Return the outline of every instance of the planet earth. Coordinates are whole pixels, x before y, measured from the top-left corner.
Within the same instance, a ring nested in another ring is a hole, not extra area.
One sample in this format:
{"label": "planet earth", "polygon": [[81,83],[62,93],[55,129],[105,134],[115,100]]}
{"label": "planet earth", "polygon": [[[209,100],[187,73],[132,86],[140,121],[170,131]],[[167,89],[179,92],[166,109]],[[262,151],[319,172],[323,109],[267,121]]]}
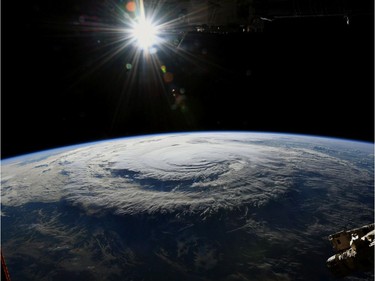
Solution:
{"label": "planet earth", "polygon": [[[154,135],[117,139],[66,147],[2,160],[1,197],[2,249],[12,280],[214,280],[231,281],[254,280],[335,280],[325,263],[334,252],[328,238],[330,234],[374,222],[374,147],[372,143],[302,135],[244,132],[200,132]],[[344,280],[374,280],[373,272],[364,273],[358,272]]]}

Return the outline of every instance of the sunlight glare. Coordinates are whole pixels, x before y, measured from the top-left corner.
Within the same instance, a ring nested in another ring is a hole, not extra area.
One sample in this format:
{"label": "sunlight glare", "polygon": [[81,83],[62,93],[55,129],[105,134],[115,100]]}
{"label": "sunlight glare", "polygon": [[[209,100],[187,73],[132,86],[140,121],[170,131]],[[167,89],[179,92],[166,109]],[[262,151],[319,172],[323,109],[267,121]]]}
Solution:
{"label": "sunlight glare", "polygon": [[140,48],[146,50],[156,44],[158,40],[157,31],[158,31],[156,26],[146,20],[141,20],[141,21],[135,24],[132,31],[132,34],[137,43]]}

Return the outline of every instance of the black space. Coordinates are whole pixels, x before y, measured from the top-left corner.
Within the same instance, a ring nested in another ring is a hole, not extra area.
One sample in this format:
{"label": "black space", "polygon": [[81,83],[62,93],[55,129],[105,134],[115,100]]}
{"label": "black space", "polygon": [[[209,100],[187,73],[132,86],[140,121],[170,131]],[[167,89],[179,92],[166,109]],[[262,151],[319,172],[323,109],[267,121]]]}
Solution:
{"label": "black space", "polygon": [[[113,54],[118,44],[110,45],[119,35],[101,31],[88,25],[83,26],[78,24],[82,15],[89,16],[91,21],[112,24],[110,10],[103,9],[105,1],[38,1],[7,1],[2,4],[2,33],[1,124],[2,158],[65,145],[125,136],[165,132],[212,130],[235,130],[285,132],[346,138],[374,142],[374,33],[373,10],[369,14],[352,16],[349,26],[342,16],[284,19],[267,22],[263,33],[234,33],[230,35],[191,33],[186,36],[179,51],[158,52],[159,59],[175,77],[172,83],[163,82],[161,69],[141,61],[128,72],[124,65],[133,59],[128,48],[102,64],[105,54]],[[186,89],[183,95],[177,94],[180,88]]]}

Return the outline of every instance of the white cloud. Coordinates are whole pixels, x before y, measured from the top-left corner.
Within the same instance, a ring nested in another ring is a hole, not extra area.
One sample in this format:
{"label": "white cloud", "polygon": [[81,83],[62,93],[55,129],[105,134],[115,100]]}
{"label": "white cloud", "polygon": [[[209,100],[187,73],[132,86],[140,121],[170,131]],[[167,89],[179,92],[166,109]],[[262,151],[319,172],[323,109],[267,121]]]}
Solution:
{"label": "white cloud", "polygon": [[[356,185],[360,182],[372,182],[371,173],[357,167],[349,161],[333,156],[322,149],[318,151],[312,149],[312,142],[331,150],[335,150],[335,144],[332,140],[292,137],[286,138],[278,135],[256,134],[193,134],[167,135],[125,139],[94,144],[44,158],[37,162],[2,164],[2,205],[20,205],[29,202],[54,202],[62,199],[93,211],[108,210],[123,214],[169,212],[179,211],[185,213],[199,212],[206,217],[222,208],[235,209],[244,205],[261,206],[295,189],[302,184],[316,188],[323,187],[334,194],[347,187]],[[352,143],[347,142],[347,150]]]}

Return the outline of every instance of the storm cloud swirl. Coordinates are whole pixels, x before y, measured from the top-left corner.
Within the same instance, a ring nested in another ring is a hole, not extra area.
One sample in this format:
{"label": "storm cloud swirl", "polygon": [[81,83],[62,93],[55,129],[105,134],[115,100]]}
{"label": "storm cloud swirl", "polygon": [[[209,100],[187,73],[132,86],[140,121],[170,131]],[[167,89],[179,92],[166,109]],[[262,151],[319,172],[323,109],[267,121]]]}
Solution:
{"label": "storm cloud swirl", "polygon": [[[341,141],[317,138],[271,134],[230,133],[196,134],[159,135],[146,137],[122,139],[91,144],[49,156],[44,159],[30,159],[26,162],[8,161],[2,164],[2,204],[18,206],[30,202],[56,202],[63,199],[92,213],[107,210],[119,214],[159,213],[176,212],[183,214],[193,213],[208,216],[222,209],[230,210],[248,206],[260,207],[277,198],[301,187],[301,173],[304,179],[303,186],[315,186],[323,185],[333,194],[352,185],[358,186],[372,180],[371,172],[359,168],[357,163],[345,159],[345,155],[335,154],[334,147]],[[348,147],[361,147],[361,143],[349,142]]]}

